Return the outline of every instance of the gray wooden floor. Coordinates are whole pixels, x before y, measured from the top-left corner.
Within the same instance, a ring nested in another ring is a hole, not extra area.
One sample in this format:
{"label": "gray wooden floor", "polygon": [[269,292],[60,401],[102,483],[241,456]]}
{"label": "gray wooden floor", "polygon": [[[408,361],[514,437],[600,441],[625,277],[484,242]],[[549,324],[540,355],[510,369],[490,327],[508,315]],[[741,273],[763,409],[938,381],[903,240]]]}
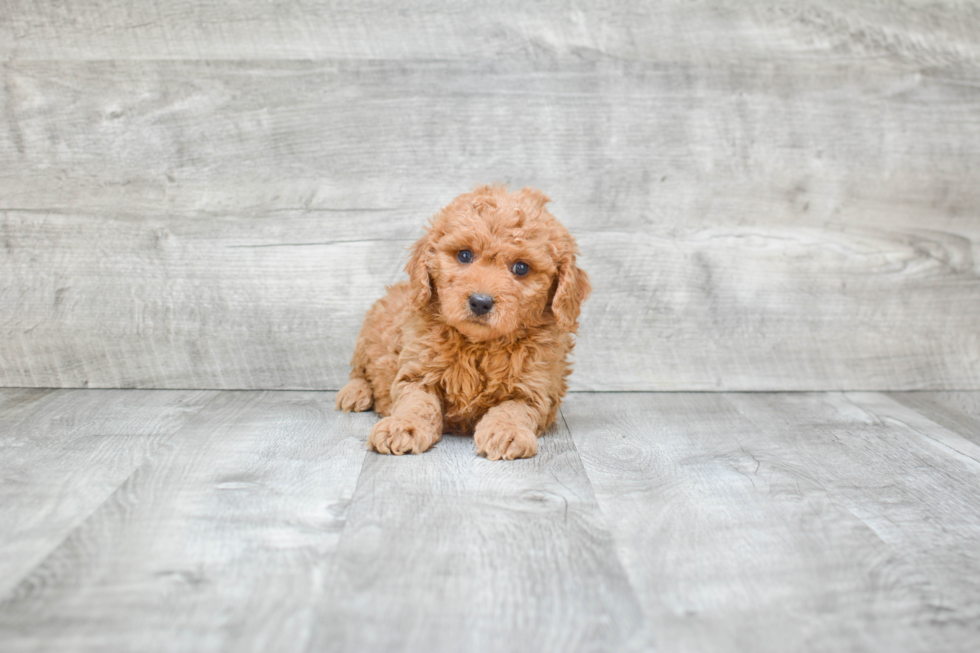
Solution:
{"label": "gray wooden floor", "polygon": [[374,415],[338,415],[329,392],[271,392],[0,389],[0,651],[99,651],[585,651],[649,650],[672,651],[975,651],[980,643],[980,393],[571,394],[556,429],[543,439],[536,459],[496,464],[474,456],[471,439],[450,436],[422,457],[383,457],[363,449]]}

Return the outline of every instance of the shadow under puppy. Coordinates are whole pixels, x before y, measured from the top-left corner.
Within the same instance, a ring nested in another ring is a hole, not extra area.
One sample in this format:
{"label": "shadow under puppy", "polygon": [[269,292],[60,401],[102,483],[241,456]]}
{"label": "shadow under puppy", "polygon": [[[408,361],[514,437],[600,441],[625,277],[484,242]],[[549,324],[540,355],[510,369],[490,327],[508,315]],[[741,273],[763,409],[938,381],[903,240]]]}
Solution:
{"label": "shadow under puppy", "polygon": [[577,245],[567,230],[544,208],[549,198],[531,187],[510,194],[501,186],[482,186],[456,198],[434,216],[424,236],[413,246],[408,264],[409,281],[396,284],[369,309],[355,346],[350,380],[337,396],[336,407],[347,412],[373,409],[384,417],[371,430],[368,446],[383,454],[423,453],[440,440],[443,433],[473,434],[477,452],[492,460],[532,457],[537,452],[537,438],[554,422],[571,370],[567,357],[572,350],[581,304],[591,291],[588,277],[576,264]]}

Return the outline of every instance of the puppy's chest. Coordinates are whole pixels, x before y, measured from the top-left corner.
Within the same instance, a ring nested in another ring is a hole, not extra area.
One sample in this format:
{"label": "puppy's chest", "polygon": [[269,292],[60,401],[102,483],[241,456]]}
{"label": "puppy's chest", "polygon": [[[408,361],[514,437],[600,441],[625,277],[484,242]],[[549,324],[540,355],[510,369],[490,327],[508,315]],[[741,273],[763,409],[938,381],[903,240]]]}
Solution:
{"label": "puppy's chest", "polygon": [[453,358],[439,361],[438,366],[439,385],[443,395],[446,414],[457,414],[461,416],[482,414],[487,408],[517,396],[517,387],[525,371],[526,352],[519,349],[511,351],[475,350],[457,352]]}

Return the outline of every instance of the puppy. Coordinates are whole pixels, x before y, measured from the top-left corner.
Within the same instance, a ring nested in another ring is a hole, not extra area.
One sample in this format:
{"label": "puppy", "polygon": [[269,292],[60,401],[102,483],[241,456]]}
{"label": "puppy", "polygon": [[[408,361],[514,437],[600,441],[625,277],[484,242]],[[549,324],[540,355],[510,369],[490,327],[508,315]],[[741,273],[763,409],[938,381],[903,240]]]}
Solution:
{"label": "puppy", "polygon": [[336,407],[344,412],[374,410],[384,417],[370,431],[369,446],[377,452],[396,455],[425,452],[441,439],[442,433],[473,434],[477,452],[491,460],[524,458],[536,455],[538,437],[554,423],[571,369],[566,357],[572,352],[581,304],[591,292],[587,274],[576,266],[577,244],[567,230],[544,207],[551,200],[531,187],[510,194],[501,186],[482,186],[456,198],[434,216],[424,236],[413,245],[406,269],[411,279],[394,285],[369,309],[355,346],[349,383],[337,394]]}

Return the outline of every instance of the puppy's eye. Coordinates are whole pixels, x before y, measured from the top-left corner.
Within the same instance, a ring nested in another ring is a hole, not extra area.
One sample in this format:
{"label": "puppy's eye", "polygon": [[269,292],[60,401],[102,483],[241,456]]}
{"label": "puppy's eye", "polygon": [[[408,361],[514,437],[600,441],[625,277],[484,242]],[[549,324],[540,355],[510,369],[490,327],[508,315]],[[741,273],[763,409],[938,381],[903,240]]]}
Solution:
{"label": "puppy's eye", "polygon": [[472,251],[466,249],[460,250],[457,254],[457,258],[459,262],[464,263],[468,263],[472,262],[473,258]]}
{"label": "puppy's eye", "polygon": [[518,262],[514,263],[511,269],[514,274],[518,276],[524,276],[528,274],[530,270],[530,268],[528,264],[519,260]]}

